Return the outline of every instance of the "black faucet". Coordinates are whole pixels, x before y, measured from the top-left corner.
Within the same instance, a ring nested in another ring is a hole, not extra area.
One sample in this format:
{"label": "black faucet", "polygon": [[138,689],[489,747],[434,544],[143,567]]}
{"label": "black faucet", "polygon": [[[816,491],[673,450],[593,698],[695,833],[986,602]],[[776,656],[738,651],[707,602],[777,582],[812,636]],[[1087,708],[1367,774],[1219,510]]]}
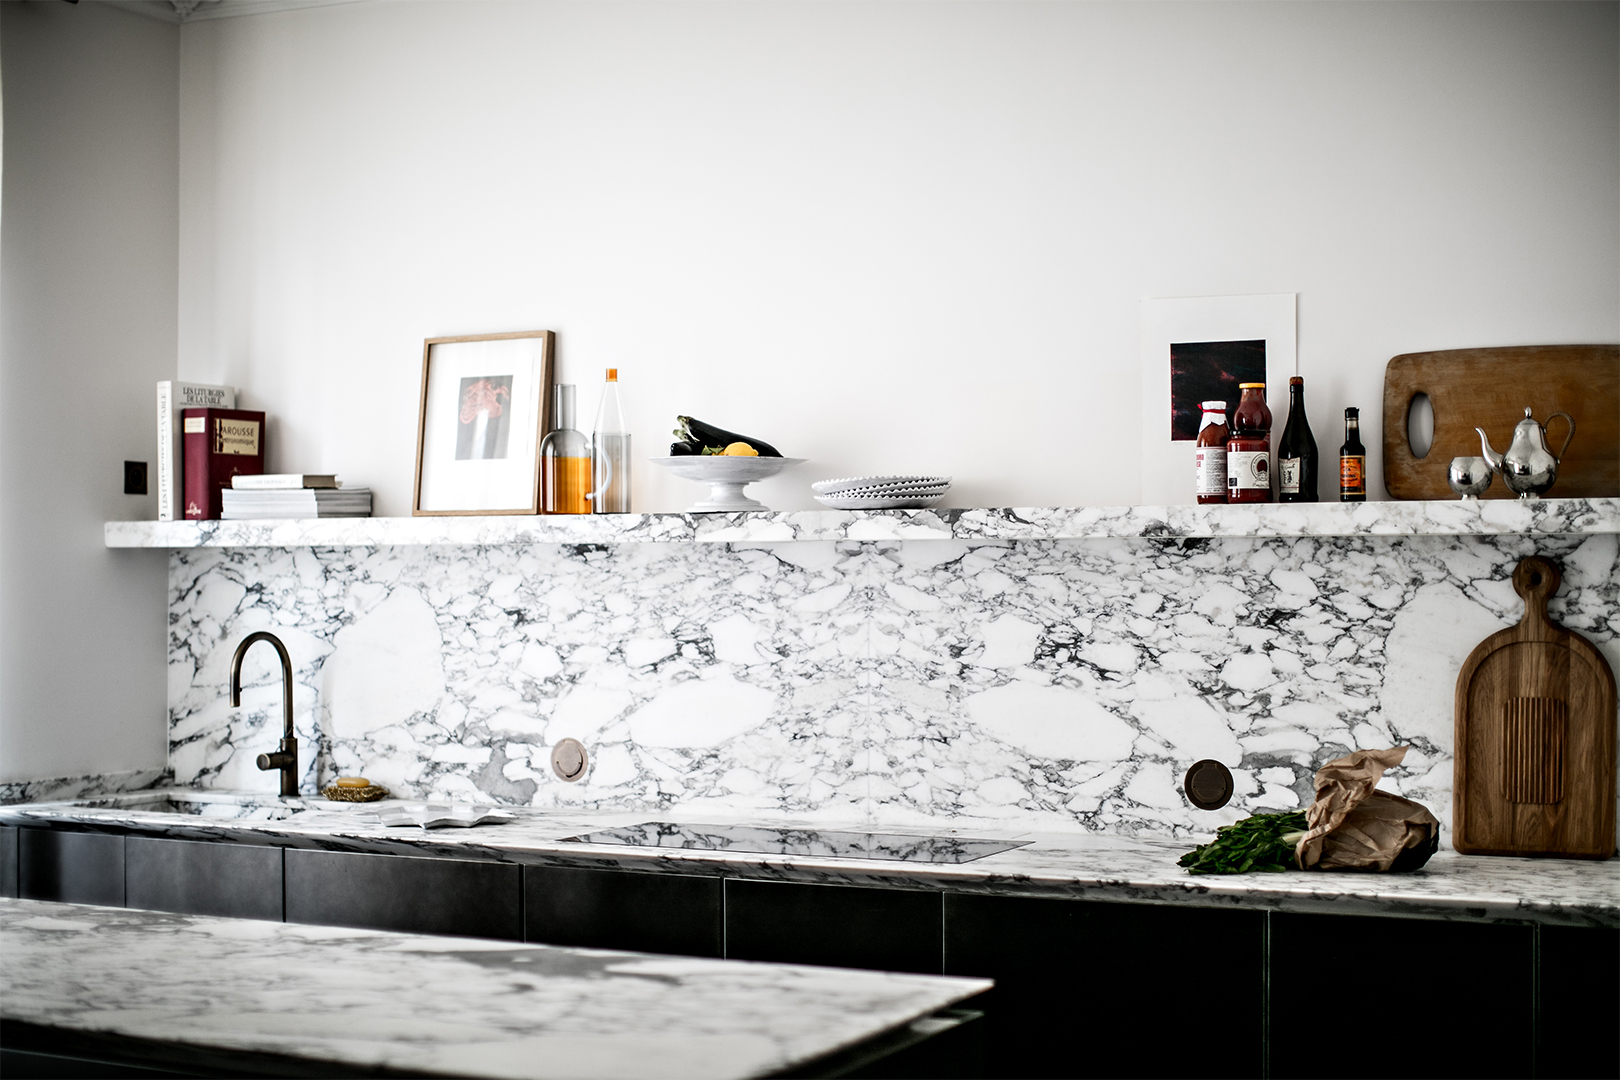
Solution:
{"label": "black faucet", "polygon": [[234,708],[240,705],[241,692],[240,673],[243,658],[250,646],[261,640],[269,642],[277,651],[282,668],[283,682],[284,731],[279,750],[275,753],[258,755],[256,762],[259,770],[279,769],[281,774],[280,793],[283,797],[299,795],[297,741],[294,735],[292,695],[293,683],[293,667],[285,645],[274,635],[264,630],[248,635],[237,647],[232,661],[230,679],[230,703]]}

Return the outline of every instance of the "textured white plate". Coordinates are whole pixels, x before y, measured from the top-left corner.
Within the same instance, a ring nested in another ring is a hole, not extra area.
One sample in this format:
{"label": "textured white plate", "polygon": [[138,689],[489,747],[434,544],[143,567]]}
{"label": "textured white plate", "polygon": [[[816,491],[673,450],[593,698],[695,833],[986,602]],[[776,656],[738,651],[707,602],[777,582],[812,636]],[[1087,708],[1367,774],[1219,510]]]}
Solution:
{"label": "textured white plate", "polygon": [[871,498],[847,497],[840,493],[832,495],[816,495],[817,501],[831,508],[847,510],[864,510],[926,508],[939,502],[944,496],[878,497]]}
{"label": "textured white plate", "polygon": [[846,490],[902,484],[930,485],[949,484],[953,478],[946,476],[912,475],[881,475],[824,480],[816,482],[811,485],[813,491],[819,495],[832,494]]}
{"label": "textured white plate", "polygon": [[888,497],[911,496],[933,496],[942,495],[950,488],[950,484],[918,485],[897,484],[839,490],[823,494],[845,497]]}
{"label": "textured white plate", "polygon": [[459,827],[472,827],[482,824],[499,824],[515,820],[515,814],[483,805],[453,804],[412,804],[408,803],[376,810],[375,817],[380,824],[390,827],[417,826],[424,828]]}

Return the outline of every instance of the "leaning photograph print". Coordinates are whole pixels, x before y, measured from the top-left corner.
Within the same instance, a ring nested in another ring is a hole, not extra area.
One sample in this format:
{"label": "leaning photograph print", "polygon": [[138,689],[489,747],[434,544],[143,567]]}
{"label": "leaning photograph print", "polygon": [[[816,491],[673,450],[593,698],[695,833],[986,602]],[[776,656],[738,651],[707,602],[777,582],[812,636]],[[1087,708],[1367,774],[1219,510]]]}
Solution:
{"label": "leaning photograph print", "polygon": [[424,346],[413,515],[534,514],[539,512],[539,444],[548,427],[554,333],[550,331],[525,332],[426,339]]}

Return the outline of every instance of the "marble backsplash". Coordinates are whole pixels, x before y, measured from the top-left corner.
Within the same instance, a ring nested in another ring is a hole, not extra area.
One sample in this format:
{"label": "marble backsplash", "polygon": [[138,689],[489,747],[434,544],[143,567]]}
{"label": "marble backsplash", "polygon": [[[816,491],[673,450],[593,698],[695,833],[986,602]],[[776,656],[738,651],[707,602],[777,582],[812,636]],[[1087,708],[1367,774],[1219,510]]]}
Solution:
{"label": "marble backsplash", "polygon": [[73,800],[90,796],[135,791],[166,784],[173,779],[168,769],[162,768],[0,782],[0,805]]}
{"label": "marble backsplash", "polygon": [[[1553,617],[1591,638],[1620,668],[1620,584],[1616,535],[844,541],[738,544],[416,546],[176,549],[170,559],[170,765],[177,783],[273,792],[277,780],[252,762],[280,738],[280,681],[268,646],[248,653],[242,709],[228,707],[227,681],[234,644],[258,628],[276,632],[292,653],[303,790],[358,772],[403,794],[563,807],[628,808],[875,824],[1060,829],[1189,836],[1252,811],[1302,806],[1316,765],[1353,748],[1409,743],[1414,750],[1385,784],[1449,817],[1453,685],[1463,658],[1484,636],[1517,619],[1523,608],[1508,579],[1519,558],[1536,552],[1560,560],[1565,574]],[[1192,809],[1179,790],[1184,768],[1204,756],[1226,761],[1238,781],[1232,805],[1213,814]],[[565,784],[550,773],[549,746],[567,735],[586,743],[592,760],[584,782]]]}

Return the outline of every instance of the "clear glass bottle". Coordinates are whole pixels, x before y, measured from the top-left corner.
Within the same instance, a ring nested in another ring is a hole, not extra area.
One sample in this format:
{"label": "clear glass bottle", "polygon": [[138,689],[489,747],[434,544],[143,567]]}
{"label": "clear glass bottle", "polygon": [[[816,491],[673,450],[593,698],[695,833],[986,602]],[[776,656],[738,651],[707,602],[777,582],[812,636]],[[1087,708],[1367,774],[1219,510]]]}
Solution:
{"label": "clear glass bottle", "polygon": [[592,474],[593,490],[590,496],[596,513],[631,513],[630,435],[625,424],[618,388],[617,368],[607,368],[604,389],[594,428],[592,442],[593,468]]}
{"label": "clear glass bottle", "polygon": [[590,447],[585,436],[574,428],[575,390],[574,385],[555,385],[553,395],[552,429],[541,442],[542,512],[550,514],[587,514],[592,511],[589,499],[592,463]]}

